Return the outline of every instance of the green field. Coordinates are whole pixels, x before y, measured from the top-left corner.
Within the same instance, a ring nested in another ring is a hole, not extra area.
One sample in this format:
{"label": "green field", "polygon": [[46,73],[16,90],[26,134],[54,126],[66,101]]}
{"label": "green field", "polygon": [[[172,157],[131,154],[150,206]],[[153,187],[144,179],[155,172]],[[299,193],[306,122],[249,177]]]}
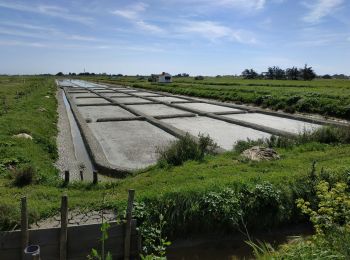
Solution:
{"label": "green field", "polygon": [[247,80],[230,77],[205,77],[204,80],[196,80],[193,78],[174,77],[172,84],[159,84],[147,82],[147,78],[137,77],[121,77],[113,79],[106,77],[90,77],[90,80],[109,83],[128,85],[153,90],[169,92],[175,94],[180,94],[199,97],[216,99],[222,101],[230,101],[254,105],[275,110],[282,110],[293,113],[295,112],[314,113],[329,116],[350,119],[350,80],[332,80],[318,79],[311,81],[271,80]]}
{"label": "green field", "polygon": [[[91,209],[98,209],[102,207],[123,209],[126,203],[127,190],[131,188],[136,190],[136,201],[142,205],[147,217],[155,222],[162,212],[167,222],[165,230],[172,238],[199,231],[218,231],[233,232],[242,225],[242,219],[250,230],[263,229],[306,220],[297,208],[295,202],[296,198],[314,199],[312,173],[332,183],[339,181],[346,181],[350,173],[350,144],[336,144],[306,143],[287,148],[276,149],[282,158],[276,161],[254,162],[242,160],[239,154],[234,151],[215,156],[207,156],[202,162],[190,161],[181,166],[165,168],[155,166],[121,180],[108,184],[72,183],[64,187],[53,164],[57,158],[57,149],[55,140],[57,133],[57,120],[54,78],[36,77],[0,77],[0,95],[2,102],[0,121],[0,230],[12,228],[19,223],[19,201],[22,196],[27,196],[29,202],[30,222],[59,213],[60,196],[64,193],[68,194],[70,208]],[[35,168],[35,176],[31,184],[20,187],[14,183],[16,171],[29,164]],[[33,140],[15,139],[13,135],[24,132],[33,136]],[[161,86],[142,83],[145,87],[178,89],[172,85]],[[334,87],[347,89],[345,82],[336,83],[342,86]],[[311,168],[316,161],[316,173]],[[326,84],[314,81],[309,84]],[[224,86],[230,90],[234,86]],[[308,87],[296,87],[296,89],[303,89]]]}

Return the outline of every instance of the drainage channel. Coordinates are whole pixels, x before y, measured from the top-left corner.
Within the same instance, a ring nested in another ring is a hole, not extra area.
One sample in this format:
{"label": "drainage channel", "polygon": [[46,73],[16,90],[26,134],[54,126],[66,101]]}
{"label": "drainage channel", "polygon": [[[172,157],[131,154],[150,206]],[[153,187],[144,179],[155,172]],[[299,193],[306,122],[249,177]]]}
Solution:
{"label": "drainage channel", "polygon": [[[166,256],[168,260],[201,260],[244,259],[255,259],[252,248],[246,243],[247,237],[240,234],[238,235],[222,235],[218,234],[206,235],[201,234],[196,237],[193,237],[189,239],[181,239],[173,241],[172,245],[167,250]],[[310,224],[298,224],[286,227],[282,227],[263,233],[252,234],[252,241],[262,241],[271,244],[274,248],[278,248],[278,246],[286,243],[294,238],[311,236],[314,232]]]}
{"label": "drainage channel", "polygon": [[[62,91],[62,95],[68,118],[72,137],[75,156],[76,159],[79,163],[78,168],[80,165],[84,165],[83,175],[83,179],[89,181],[93,180],[93,171],[96,170],[93,164],[84,142],[81,133],[74,116],[71,110],[71,108],[64,91]],[[112,180],[114,179],[101,175],[99,175],[99,180],[103,181]],[[73,180],[80,180],[80,176],[78,174],[74,174],[69,177]]]}

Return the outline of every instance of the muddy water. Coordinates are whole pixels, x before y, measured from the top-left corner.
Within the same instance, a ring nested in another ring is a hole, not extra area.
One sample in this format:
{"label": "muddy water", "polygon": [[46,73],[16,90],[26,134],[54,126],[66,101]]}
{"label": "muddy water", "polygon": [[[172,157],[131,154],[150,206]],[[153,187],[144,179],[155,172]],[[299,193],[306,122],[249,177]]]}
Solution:
{"label": "muddy water", "polygon": [[[248,240],[245,236],[238,234],[230,236],[212,235],[198,236],[187,239],[183,239],[174,241],[167,251],[167,260],[221,260],[244,259],[254,259],[253,253],[251,247],[244,241]],[[299,236],[303,236],[303,237],[311,235],[313,231],[311,226],[306,224],[282,228],[268,232],[255,234],[251,235],[253,241],[263,241],[271,244],[275,248],[282,244],[287,242],[292,239]]]}

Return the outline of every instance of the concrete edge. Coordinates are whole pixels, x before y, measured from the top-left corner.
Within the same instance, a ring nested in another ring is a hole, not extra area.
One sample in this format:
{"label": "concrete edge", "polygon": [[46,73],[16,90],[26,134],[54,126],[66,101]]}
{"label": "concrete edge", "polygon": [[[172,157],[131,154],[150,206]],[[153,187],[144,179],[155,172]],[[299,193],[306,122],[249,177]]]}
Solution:
{"label": "concrete edge", "polygon": [[71,96],[66,91],[66,87],[63,88],[77,124],[82,135],[83,140],[86,146],[88,152],[96,169],[101,173],[112,177],[123,178],[133,171],[130,169],[123,168],[110,164],[106,157],[104,152],[101,146],[92,132],[85,120],[80,113],[77,107],[73,101]]}

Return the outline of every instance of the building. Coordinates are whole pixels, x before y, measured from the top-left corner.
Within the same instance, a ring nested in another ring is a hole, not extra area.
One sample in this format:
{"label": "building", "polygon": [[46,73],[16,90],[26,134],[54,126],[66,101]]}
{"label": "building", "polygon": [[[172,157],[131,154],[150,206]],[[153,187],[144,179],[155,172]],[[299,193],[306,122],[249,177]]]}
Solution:
{"label": "building", "polygon": [[163,72],[162,73],[158,75],[156,74],[152,74],[150,78],[149,79],[150,82],[167,83],[171,83],[172,81],[172,77],[169,73]]}

